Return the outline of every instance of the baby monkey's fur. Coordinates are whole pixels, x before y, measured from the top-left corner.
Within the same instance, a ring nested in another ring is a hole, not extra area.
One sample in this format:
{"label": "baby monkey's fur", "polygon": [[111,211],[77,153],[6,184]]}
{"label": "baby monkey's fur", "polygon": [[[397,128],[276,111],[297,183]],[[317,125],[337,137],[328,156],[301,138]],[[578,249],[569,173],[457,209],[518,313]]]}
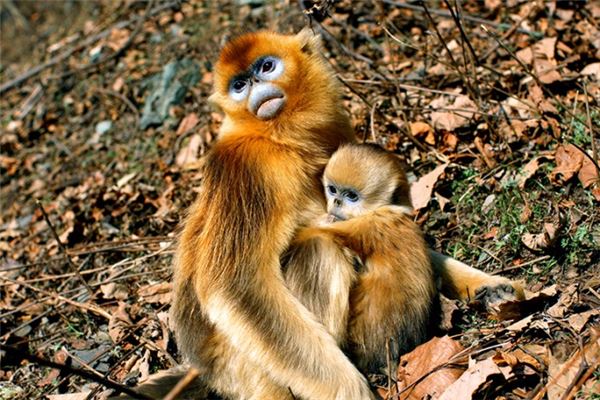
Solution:
{"label": "baby monkey's fur", "polygon": [[[411,210],[408,184],[400,162],[395,156],[378,147],[370,145],[343,145],[332,157],[325,170],[323,181],[328,200],[328,214],[320,218],[315,225],[303,229],[293,242],[286,257],[285,279],[293,293],[320,319],[357,366],[364,372],[378,372],[387,366],[394,367],[400,355],[426,340],[432,318],[431,312],[435,307],[438,293],[427,247],[419,228],[408,214]],[[327,217],[344,218],[338,222],[326,223]],[[349,192],[354,198],[349,200],[343,197]]]}

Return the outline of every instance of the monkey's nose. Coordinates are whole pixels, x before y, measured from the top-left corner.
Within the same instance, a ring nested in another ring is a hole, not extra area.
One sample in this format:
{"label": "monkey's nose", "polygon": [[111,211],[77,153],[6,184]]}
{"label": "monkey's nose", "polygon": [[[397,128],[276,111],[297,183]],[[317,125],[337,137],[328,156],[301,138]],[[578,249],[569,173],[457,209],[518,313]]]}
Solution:
{"label": "monkey's nose", "polygon": [[341,199],[337,198],[335,198],[334,200],[334,204],[337,208],[338,207],[342,205],[342,203]]}

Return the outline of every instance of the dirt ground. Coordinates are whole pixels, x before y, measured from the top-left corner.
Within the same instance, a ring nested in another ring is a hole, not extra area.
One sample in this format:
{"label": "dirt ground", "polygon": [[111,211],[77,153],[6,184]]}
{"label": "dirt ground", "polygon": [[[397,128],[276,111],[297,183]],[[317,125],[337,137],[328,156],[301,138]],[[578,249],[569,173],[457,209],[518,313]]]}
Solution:
{"label": "dirt ground", "polygon": [[0,204],[0,399],[100,399],[108,393],[101,377],[131,387],[152,373],[175,365],[179,359],[169,326],[170,266],[179,225],[202,184],[203,156],[215,140],[222,117],[206,100],[211,93],[212,67],[222,44],[230,37],[248,30],[269,29],[291,34],[310,24],[322,37],[324,54],[344,86],[344,107],[349,111],[358,139],[379,144],[403,160],[412,183],[416,218],[432,247],[483,270],[522,280],[529,293],[526,302],[503,304],[491,312],[444,299],[442,330],[447,334],[403,357],[394,377],[370,376],[382,398],[529,399],[600,399],[600,187],[598,158],[600,139],[600,4],[594,1],[444,0],[412,3],[388,0],[327,2],[246,0],[216,1],[1,1],[0,6]]}

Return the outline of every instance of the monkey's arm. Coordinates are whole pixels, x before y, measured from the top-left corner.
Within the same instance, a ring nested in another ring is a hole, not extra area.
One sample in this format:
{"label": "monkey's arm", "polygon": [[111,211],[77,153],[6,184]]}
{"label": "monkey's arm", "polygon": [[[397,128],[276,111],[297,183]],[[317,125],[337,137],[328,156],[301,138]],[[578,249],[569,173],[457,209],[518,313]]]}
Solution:
{"label": "monkey's arm", "polygon": [[441,291],[446,297],[468,301],[478,299],[482,301],[484,305],[489,306],[499,301],[505,300],[524,299],[524,293],[520,284],[505,277],[490,275],[467,265],[453,258],[430,249],[429,252],[434,270],[441,279]]}
{"label": "monkey's arm", "polygon": [[[491,275],[467,265],[451,257],[429,249],[429,254],[434,270],[441,280],[441,291],[446,297],[468,301],[478,299],[487,307],[501,301],[519,299],[524,299],[524,293],[520,284],[505,277]],[[373,224],[383,224],[392,217],[400,217],[404,214],[410,214],[410,209],[399,206],[386,206],[347,221],[340,221],[316,227],[310,227],[303,231],[302,235],[331,235],[336,238],[341,245],[348,246],[360,253],[364,251],[364,247],[360,248],[364,241],[358,242],[354,239],[361,237],[366,232],[371,232]]]}
{"label": "monkey's arm", "polygon": [[292,243],[282,260],[285,281],[287,286],[295,297],[316,316],[317,320],[322,323],[340,346],[345,343],[349,313],[349,302],[350,290],[356,280],[356,273],[354,263],[355,258],[348,249],[341,247],[329,237],[321,235],[314,236],[304,235],[304,238],[297,237]]}
{"label": "monkey's arm", "polygon": [[303,166],[298,160],[276,159],[277,153],[266,146],[260,149],[261,142],[256,139],[229,147],[223,139],[207,162],[215,166],[205,171],[204,191],[199,200],[199,205],[188,221],[182,235],[178,267],[193,282],[203,312],[236,351],[247,355],[254,364],[261,367],[279,385],[290,388],[295,395],[311,399],[371,399],[372,395],[365,379],[338,347],[334,339],[306,308],[294,297],[284,283],[280,268],[279,257],[291,239],[298,215],[296,211],[302,201],[301,179],[296,175],[272,166]]}

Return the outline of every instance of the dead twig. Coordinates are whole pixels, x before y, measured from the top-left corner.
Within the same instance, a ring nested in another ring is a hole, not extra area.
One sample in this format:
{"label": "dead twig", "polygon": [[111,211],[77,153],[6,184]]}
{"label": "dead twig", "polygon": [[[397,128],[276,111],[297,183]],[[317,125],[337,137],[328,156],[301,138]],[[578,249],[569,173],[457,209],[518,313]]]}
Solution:
{"label": "dead twig", "polygon": [[[463,17],[464,20],[474,24],[482,24],[501,30],[510,29],[512,25],[504,23],[498,23],[485,19],[468,15]],[[419,6],[412,4],[403,3],[391,0],[381,0],[385,3],[400,8],[408,9],[419,12],[423,12],[423,9]],[[446,18],[452,18],[451,13],[448,11],[437,9],[431,9],[430,12],[435,15]],[[540,32],[527,30],[521,28],[517,28],[517,32],[540,38],[544,35]]]}
{"label": "dead twig", "polygon": [[[73,54],[106,37],[115,29],[122,29],[137,21],[143,17],[139,17],[126,21],[122,21],[94,35],[87,38],[82,42],[76,46],[58,55],[43,63],[32,68],[20,75],[0,85],[0,94],[20,85],[35,76],[36,76],[46,69],[55,65],[65,60]],[[174,1],[162,4],[150,11],[149,16],[152,16],[160,12],[178,5],[180,1]]]}
{"label": "dead twig", "polygon": [[124,95],[109,89],[101,88],[93,88],[92,91],[104,94],[120,99],[133,113],[135,117],[136,121],[136,126],[139,126],[140,115],[138,110],[134,104]]}
{"label": "dead twig", "polygon": [[61,252],[62,252],[68,263],[71,268],[78,278],[89,292],[90,296],[94,296],[94,292],[87,282],[82,276],[80,272],[78,267],[71,258],[67,250],[62,243],[44,208],[40,201],[38,199],[36,203],[41,212],[57,243]]}
{"label": "dead twig", "polygon": [[199,375],[199,371],[195,368],[190,368],[186,374],[167,394],[162,400],[175,400],[183,391],[188,385],[192,383],[194,379],[196,379]]}
{"label": "dead twig", "polygon": [[[597,163],[598,159],[595,145],[594,134],[593,126],[590,113],[586,82],[584,79],[583,84],[584,94],[585,98],[586,112],[587,121],[591,144],[592,154],[593,161]],[[598,166],[598,164],[595,165]]]}
{"label": "dead twig", "polygon": [[[66,373],[73,374],[97,383],[121,393],[124,393],[136,399],[147,400],[152,400],[152,398],[142,394],[138,393],[130,388],[111,380],[82,369],[59,363],[51,361],[46,359],[29,353],[18,348],[0,343],[0,350],[4,351],[15,361],[15,365],[19,365],[19,362],[24,360],[43,366],[57,369]],[[7,358],[4,358],[4,363],[7,363]]]}
{"label": "dead twig", "polygon": [[114,52],[92,63],[61,74],[50,77],[50,79],[63,79],[72,75],[80,73],[87,72],[96,68],[100,65],[111,60],[117,59],[122,56],[129,47],[130,47],[134,40],[141,31],[144,23],[151,14],[152,5],[154,4],[154,0],[149,0],[144,13],[127,39],[125,43],[118,49]]}
{"label": "dead twig", "polygon": [[535,81],[543,92],[558,106],[562,109],[573,118],[576,118],[574,114],[569,110],[567,106],[560,101],[541,81],[538,76],[519,59],[514,52],[505,45],[497,36],[497,35],[490,31],[484,26],[482,24],[481,28],[501,46],[522,68],[525,72],[528,75]]}
{"label": "dead twig", "polygon": [[87,304],[72,300],[61,295],[38,288],[32,285],[5,277],[0,277],[2,280],[11,282],[11,283],[24,286],[32,290],[39,292],[48,296],[56,300],[60,300],[73,306],[93,313],[106,319],[106,320],[110,320],[112,316],[107,312],[95,305],[91,304]]}

